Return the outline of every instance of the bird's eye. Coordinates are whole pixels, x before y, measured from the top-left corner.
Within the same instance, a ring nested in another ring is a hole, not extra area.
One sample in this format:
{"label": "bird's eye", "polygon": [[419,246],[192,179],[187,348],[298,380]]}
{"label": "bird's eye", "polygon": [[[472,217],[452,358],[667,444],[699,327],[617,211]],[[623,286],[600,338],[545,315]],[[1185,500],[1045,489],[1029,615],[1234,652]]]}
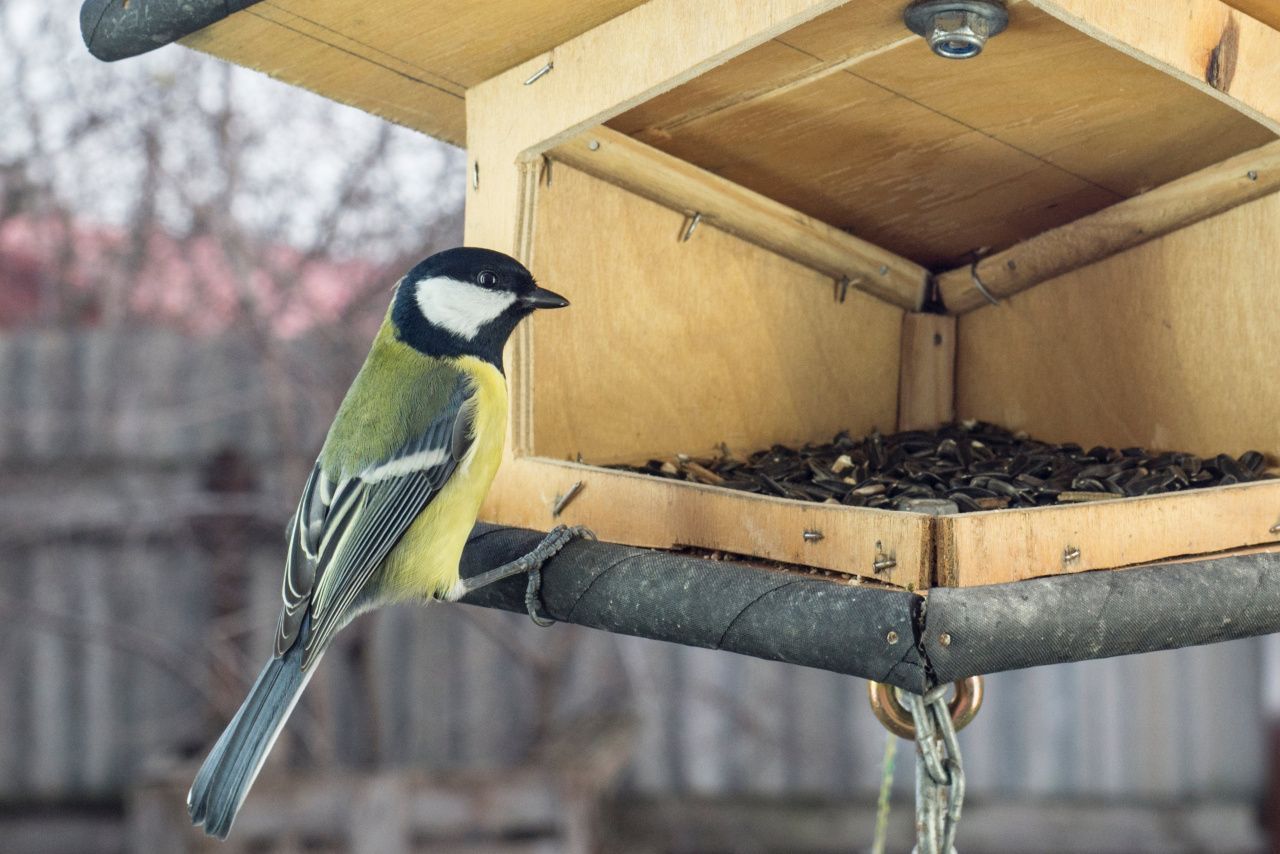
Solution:
{"label": "bird's eye", "polygon": [[492,287],[496,286],[498,282],[498,278],[496,274],[489,270],[482,270],[477,276],[477,283],[483,287]]}

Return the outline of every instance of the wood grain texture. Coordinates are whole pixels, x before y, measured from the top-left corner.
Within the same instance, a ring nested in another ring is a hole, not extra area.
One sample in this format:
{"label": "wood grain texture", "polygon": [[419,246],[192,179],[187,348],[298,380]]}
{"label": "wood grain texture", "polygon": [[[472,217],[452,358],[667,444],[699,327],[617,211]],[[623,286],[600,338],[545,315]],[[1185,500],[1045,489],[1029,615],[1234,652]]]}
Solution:
{"label": "wood grain texture", "polygon": [[860,0],[837,8],[782,34],[654,99],[637,106],[610,122],[610,126],[627,134],[640,134],[643,140],[668,136],[683,123],[762,97],[772,97],[824,75],[834,73],[887,49],[912,41],[918,38],[903,27],[901,0]]}
{"label": "wood grain texture", "polygon": [[[474,87],[467,95],[479,102],[477,111],[498,117],[503,134],[523,157],[536,156],[629,109],[702,74],[792,28],[842,4],[844,0],[762,0],[714,5],[690,4],[682,0],[652,0]],[[524,85],[531,75],[550,61],[556,69],[531,85]]]}
{"label": "wood grain texture", "polygon": [[990,42],[991,49],[974,62],[924,61],[905,49],[889,51],[858,65],[853,71],[906,99],[936,111],[1102,189],[1121,196],[1131,196],[1276,138],[1274,133],[1159,70],[1091,38],[1025,2],[1012,9],[1010,30]]}
{"label": "wood grain texture", "polygon": [[1081,505],[963,514],[937,519],[937,584],[944,586],[974,586],[1097,569],[1124,567],[1178,556],[1206,554],[1244,546],[1280,542],[1280,535],[1269,531],[1280,516],[1280,482],[1262,482],[1177,494],[1086,503]]}
{"label": "wood grain texture", "polygon": [[1010,29],[991,42],[980,60],[956,64],[933,58],[918,39],[901,40],[900,10],[877,3],[839,8],[617,118],[612,124],[649,144],[927,266],[947,266],[978,247],[1001,248],[1275,138],[1272,133],[1236,111],[1139,60],[1099,42],[1027,3],[1014,4]]}
{"label": "wood grain texture", "polygon": [[682,213],[696,212],[702,216],[700,227],[714,227],[836,278],[849,278],[851,287],[908,310],[918,309],[923,301],[928,272],[916,264],[662,152],[603,126],[548,152],[553,159]]}
{"label": "wood grain texture", "polygon": [[[982,284],[997,298],[1005,298],[1040,283],[1207,218],[1244,203],[1280,190],[1280,142],[1273,142],[1231,158],[1080,219],[1038,235],[979,261],[976,270]],[[959,314],[990,304],[975,286],[969,264],[936,277],[948,313]]]}
{"label": "wood grain texture", "polygon": [[[481,512],[482,520],[545,529],[558,524],[587,525],[603,540],[647,547],[697,546],[838,571],[918,590],[927,585],[932,563],[930,516],[787,500],[526,456],[505,463]],[[550,512],[557,499],[578,481],[584,485],[558,518]],[[877,559],[892,555],[897,565],[878,574],[872,567]],[[824,537],[815,543],[804,540],[805,530],[820,531]]]}
{"label": "wood grain texture", "polygon": [[897,430],[912,430],[933,429],[954,419],[956,336],[956,319],[944,315],[920,313],[906,313],[903,317],[898,405]]}
{"label": "wood grain texture", "polygon": [[1254,18],[1273,29],[1280,30],[1280,4],[1273,0],[1225,0],[1226,4],[1241,12]]}
{"label": "wood grain texture", "polygon": [[265,1],[230,16],[181,40],[185,46],[262,72],[275,79],[313,91],[332,99],[459,146],[465,140],[464,86],[389,57],[373,55],[336,32],[327,31]]}
{"label": "wood grain texture", "polygon": [[573,301],[570,309],[533,318],[530,385],[513,387],[513,401],[530,394],[533,429],[528,451],[541,457],[581,458],[594,463],[642,462],[650,456],[712,453],[720,442],[745,453],[778,442],[825,441],[842,428],[857,434],[876,428],[888,430],[895,421],[901,310],[851,289],[844,303],[835,302],[831,279],[718,230],[700,225],[688,242],[680,242],[685,216],[563,166],[556,166],[552,186],[540,187],[530,263],[537,278]]}
{"label": "wood grain texture", "polygon": [[374,6],[355,7],[340,0],[265,0],[183,40],[188,46],[243,65],[457,145],[465,142],[464,90],[641,4],[642,0],[527,0],[515,4],[499,0],[382,0]]}
{"label": "wood grain texture", "polygon": [[1238,12],[1222,0],[1128,0],[1122,4],[1103,0],[1029,0],[1034,4],[1095,38],[1136,57],[1214,97],[1267,126],[1272,131],[1280,134],[1280,87],[1275,84],[1280,75],[1280,32],[1260,21]]}
{"label": "wood grain texture", "polygon": [[957,364],[957,407],[959,416],[993,421],[1045,440],[1182,450],[1207,455],[1255,450],[1280,458],[1280,385],[1274,381],[1280,360],[1280,319],[1276,306],[1276,284],[1280,279],[1280,194],[1273,194],[1015,295],[999,305],[960,316]]}

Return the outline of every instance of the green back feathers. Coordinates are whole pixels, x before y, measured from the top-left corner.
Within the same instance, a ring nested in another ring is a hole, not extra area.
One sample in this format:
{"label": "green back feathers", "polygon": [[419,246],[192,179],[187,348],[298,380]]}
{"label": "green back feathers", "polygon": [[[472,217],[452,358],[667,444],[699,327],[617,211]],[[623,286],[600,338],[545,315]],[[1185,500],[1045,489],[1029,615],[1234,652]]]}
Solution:
{"label": "green back feathers", "polygon": [[370,464],[384,460],[410,439],[421,435],[436,415],[447,403],[463,373],[449,360],[428,357],[397,339],[389,318],[382,325],[365,362],[347,393],[332,424],[320,456],[321,468],[332,478],[355,474]]}

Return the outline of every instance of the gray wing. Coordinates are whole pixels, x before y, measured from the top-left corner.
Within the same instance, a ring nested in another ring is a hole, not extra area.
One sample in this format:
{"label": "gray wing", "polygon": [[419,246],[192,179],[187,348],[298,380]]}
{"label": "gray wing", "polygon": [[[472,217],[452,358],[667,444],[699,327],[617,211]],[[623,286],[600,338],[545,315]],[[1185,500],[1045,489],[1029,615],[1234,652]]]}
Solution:
{"label": "gray wing", "polygon": [[404,532],[441,489],[469,447],[472,439],[466,382],[461,378],[449,402],[422,434],[357,475],[334,482],[316,463],[291,524],[282,593],[283,606],[278,623],[275,654],[281,656],[297,641],[306,613],[312,617],[302,666],[304,670],[342,625],[365,587]]}

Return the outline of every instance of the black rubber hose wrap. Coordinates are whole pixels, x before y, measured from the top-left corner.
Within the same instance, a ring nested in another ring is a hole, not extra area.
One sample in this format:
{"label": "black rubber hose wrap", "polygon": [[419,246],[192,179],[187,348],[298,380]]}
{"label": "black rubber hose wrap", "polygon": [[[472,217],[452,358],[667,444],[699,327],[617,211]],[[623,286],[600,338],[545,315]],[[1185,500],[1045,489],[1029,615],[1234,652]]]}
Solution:
{"label": "black rubber hose wrap", "polygon": [[251,5],[260,0],[85,0],[81,6],[80,17],[81,33],[89,52],[101,61],[113,61],[139,55],[171,43]]}
{"label": "black rubber hose wrap", "polygon": [[[935,588],[925,600],[915,593],[850,584],[779,570],[586,540],[573,541],[543,569],[542,599],[546,613],[557,620],[614,632],[727,651],[863,677],[917,692],[965,677],[1034,666],[1162,650],[1280,631],[1280,553],[1236,555],[1170,565],[1070,574],[976,588]],[[543,536],[540,532],[480,524],[473,533],[461,563],[465,578],[527,554]],[[524,612],[525,578],[515,577],[469,595],[466,603]]]}
{"label": "black rubber hose wrap", "polygon": [[[626,634],[727,651],[863,677],[920,692],[929,684],[915,636],[920,597],[909,592],[848,585],[793,573],[587,540],[574,540],[543,568],[542,598],[545,613],[556,620]],[[467,578],[529,552],[543,536],[540,532],[480,524],[463,554],[462,575]],[[461,601],[524,613],[525,577],[515,577],[475,592]]]}

